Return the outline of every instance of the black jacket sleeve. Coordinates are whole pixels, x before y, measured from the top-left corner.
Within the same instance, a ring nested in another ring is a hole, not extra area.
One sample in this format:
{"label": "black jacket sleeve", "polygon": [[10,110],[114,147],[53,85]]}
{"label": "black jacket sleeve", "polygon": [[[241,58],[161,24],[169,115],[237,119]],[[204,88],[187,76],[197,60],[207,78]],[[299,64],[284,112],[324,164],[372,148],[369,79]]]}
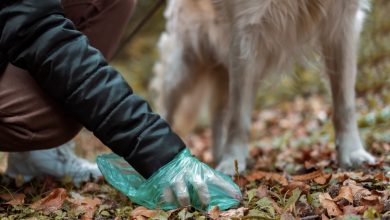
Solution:
{"label": "black jacket sleeve", "polygon": [[87,38],[81,33],[75,29],[71,21],[65,18],[59,0],[21,0],[0,8],[0,51],[8,61],[17,66],[28,70],[41,87],[50,95],[64,105],[66,109],[88,129],[94,132],[95,136],[119,155],[123,157],[142,175],[147,178],[170,160],[186,147],[178,136],[172,132],[170,126],[158,115],[152,112],[146,101],[134,94],[132,90],[117,71],[107,64],[100,52],[89,45]]}
{"label": "black jacket sleeve", "polygon": [[4,72],[8,63],[8,62],[5,55],[0,51],[0,75]]}

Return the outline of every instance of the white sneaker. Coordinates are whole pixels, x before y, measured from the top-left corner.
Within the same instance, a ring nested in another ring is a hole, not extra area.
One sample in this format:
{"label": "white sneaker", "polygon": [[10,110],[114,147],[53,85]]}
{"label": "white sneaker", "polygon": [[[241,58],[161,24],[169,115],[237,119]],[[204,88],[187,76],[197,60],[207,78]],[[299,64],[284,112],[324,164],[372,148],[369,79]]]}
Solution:
{"label": "white sneaker", "polygon": [[73,151],[75,144],[72,140],[58,147],[46,150],[39,150],[24,152],[13,152],[8,154],[8,165],[5,173],[9,176],[13,178],[20,176],[22,176],[25,182],[30,181],[32,178],[37,177],[52,176],[56,178],[61,178],[68,176],[72,178],[73,183],[77,186],[79,186],[81,182],[90,180],[91,178],[95,180],[102,175],[96,163],[92,163],[75,155]]}

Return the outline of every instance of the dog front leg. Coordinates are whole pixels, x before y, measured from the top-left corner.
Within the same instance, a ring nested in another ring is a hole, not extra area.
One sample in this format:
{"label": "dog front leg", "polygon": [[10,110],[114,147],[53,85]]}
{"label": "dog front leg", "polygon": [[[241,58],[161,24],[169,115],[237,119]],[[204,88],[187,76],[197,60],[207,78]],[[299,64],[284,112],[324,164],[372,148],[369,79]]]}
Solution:
{"label": "dog front leg", "polygon": [[[355,90],[354,90],[357,68],[357,45],[359,34],[358,26],[354,24],[353,17],[340,16],[343,20],[337,29],[337,33],[332,36],[330,32],[324,33],[322,40],[323,53],[325,60],[327,74],[330,80],[333,102],[333,121],[335,130],[336,142],[336,146],[338,153],[339,164],[343,167],[354,167],[360,165],[365,162],[371,163],[375,162],[375,158],[365,150],[361,141],[359,135],[355,112]],[[334,22],[330,22],[330,25],[334,25]],[[333,26],[328,29],[335,28]]]}
{"label": "dog front leg", "polygon": [[246,160],[249,154],[248,147],[250,124],[251,126],[251,113],[260,76],[265,66],[259,58],[258,41],[257,35],[253,33],[240,33],[240,31],[233,31],[232,43],[230,48],[229,73],[229,87],[228,106],[224,123],[224,132],[222,144],[214,155],[217,160],[217,170],[229,175],[235,174],[234,160],[238,160],[238,171],[241,172],[245,170],[246,166]]}

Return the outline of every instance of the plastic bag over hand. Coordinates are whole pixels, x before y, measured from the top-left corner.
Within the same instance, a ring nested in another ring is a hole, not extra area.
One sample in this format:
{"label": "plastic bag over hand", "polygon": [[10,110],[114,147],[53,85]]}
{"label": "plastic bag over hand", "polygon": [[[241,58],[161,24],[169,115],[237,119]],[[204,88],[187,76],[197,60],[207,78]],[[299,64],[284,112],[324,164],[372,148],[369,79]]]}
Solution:
{"label": "plastic bag over hand", "polygon": [[190,205],[199,210],[209,210],[214,206],[218,206],[222,210],[238,205],[242,197],[239,187],[227,176],[211,168],[191,155],[187,148],[181,152],[170,162],[161,168],[149,178],[145,179],[138,173],[121,157],[113,153],[98,156],[97,161],[98,166],[105,178],[110,184],[129,197],[133,202],[151,209],[158,209],[168,210]]}

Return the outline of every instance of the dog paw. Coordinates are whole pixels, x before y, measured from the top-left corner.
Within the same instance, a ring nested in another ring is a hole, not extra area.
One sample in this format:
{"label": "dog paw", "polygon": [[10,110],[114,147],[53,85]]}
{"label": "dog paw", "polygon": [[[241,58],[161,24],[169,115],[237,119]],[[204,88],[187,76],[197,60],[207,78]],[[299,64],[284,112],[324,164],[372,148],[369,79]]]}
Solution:
{"label": "dog paw", "polygon": [[357,167],[363,164],[363,163],[367,163],[371,164],[375,163],[376,160],[374,156],[373,156],[364,149],[363,148],[350,152],[341,153],[339,156],[339,158],[340,166],[344,168],[350,168]]}
{"label": "dog paw", "polygon": [[246,159],[244,158],[236,158],[229,157],[222,159],[220,163],[217,165],[216,170],[217,170],[225,174],[230,176],[234,176],[236,173],[235,162],[233,161],[237,160],[238,164],[238,172],[241,173],[246,169]]}

